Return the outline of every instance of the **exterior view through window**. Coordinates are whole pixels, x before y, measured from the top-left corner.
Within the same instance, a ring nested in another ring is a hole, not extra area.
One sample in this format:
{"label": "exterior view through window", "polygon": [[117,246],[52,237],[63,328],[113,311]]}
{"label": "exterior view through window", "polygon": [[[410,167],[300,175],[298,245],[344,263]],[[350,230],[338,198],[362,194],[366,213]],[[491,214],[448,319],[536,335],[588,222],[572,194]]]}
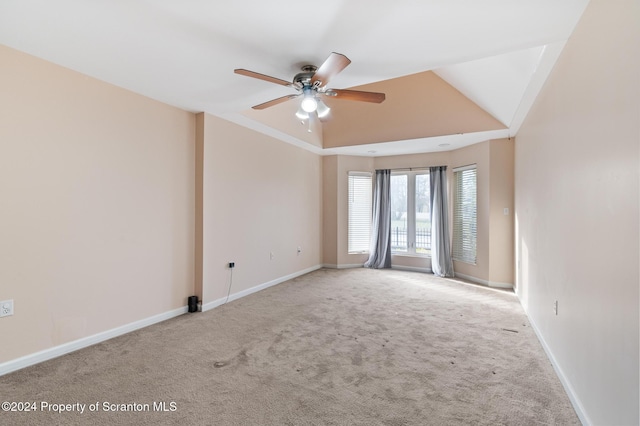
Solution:
{"label": "exterior view through window", "polygon": [[392,253],[426,256],[430,255],[431,241],[430,196],[430,187],[429,172],[423,171],[392,172],[390,189],[391,195],[391,247]]}

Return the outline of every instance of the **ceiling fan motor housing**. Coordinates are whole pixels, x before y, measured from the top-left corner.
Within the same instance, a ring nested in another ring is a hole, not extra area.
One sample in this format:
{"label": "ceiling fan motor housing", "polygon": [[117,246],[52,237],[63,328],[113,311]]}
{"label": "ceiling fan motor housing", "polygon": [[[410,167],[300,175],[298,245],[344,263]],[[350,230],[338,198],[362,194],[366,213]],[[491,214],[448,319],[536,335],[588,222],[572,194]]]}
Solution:
{"label": "ceiling fan motor housing", "polygon": [[316,71],[317,67],[311,65],[307,65],[302,67],[302,72],[295,75],[293,79],[293,83],[302,87],[307,87],[311,86],[311,80]]}

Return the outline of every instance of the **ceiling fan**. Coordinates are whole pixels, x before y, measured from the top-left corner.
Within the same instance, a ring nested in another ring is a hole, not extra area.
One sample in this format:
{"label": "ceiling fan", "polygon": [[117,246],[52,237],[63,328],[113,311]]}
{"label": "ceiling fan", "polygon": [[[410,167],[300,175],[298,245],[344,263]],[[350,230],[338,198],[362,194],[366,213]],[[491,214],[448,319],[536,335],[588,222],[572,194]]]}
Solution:
{"label": "ceiling fan", "polygon": [[295,89],[299,93],[284,96],[253,106],[252,109],[262,110],[295,98],[302,96],[300,107],[296,115],[301,119],[307,119],[311,113],[316,112],[320,119],[328,115],[329,109],[322,100],[322,96],[334,97],[338,99],[376,103],[382,103],[385,99],[384,93],[328,88],[327,85],[330,80],[348,66],[351,62],[346,56],[333,51],[320,67],[309,65],[302,66],[300,73],[296,74],[291,82],[244,69],[235,69],[234,73],[255,78]]}

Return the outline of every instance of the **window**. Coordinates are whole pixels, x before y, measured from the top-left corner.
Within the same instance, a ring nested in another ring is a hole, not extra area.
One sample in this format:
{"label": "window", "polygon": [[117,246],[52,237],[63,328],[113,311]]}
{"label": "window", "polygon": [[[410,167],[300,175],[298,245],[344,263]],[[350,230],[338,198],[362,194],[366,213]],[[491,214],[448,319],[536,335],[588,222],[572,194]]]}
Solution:
{"label": "window", "polygon": [[371,224],[372,202],[372,180],[371,173],[363,172],[349,172],[348,179],[348,253],[361,253],[369,251]]}
{"label": "window", "polygon": [[476,264],[477,226],[477,180],[476,165],[454,169],[454,201],[453,224],[453,259],[473,264]]}
{"label": "window", "polygon": [[428,171],[410,171],[408,172],[393,172],[391,176],[390,190],[391,194],[391,251],[395,254],[429,255],[431,242],[430,200],[430,184]]}

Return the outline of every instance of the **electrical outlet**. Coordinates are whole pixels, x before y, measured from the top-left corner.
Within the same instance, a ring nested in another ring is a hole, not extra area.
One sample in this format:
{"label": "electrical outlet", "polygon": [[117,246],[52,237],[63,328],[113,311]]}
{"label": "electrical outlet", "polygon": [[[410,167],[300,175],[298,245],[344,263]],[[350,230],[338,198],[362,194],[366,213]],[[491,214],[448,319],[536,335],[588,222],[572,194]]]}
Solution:
{"label": "electrical outlet", "polygon": [[7,300],[5,301],[0,301],[0,317],[10,316],[14,314],[14,309],[13,300]]}
{"label": "electrical outlet", "polygon": [[554,313],[557,317],[558,313],[558,302],[557,299],[554,303],[554,308],[553,306],[554,312]]}
{"label": "electrical outlet", "polygon": [[275,256],[273,252],[270,252],[270,260],[273,260]]}
{"label": "electrical outlet", "polygon": [[299,245],[297,248],[297,255],[299,256],[302,251],[301,247]]}

